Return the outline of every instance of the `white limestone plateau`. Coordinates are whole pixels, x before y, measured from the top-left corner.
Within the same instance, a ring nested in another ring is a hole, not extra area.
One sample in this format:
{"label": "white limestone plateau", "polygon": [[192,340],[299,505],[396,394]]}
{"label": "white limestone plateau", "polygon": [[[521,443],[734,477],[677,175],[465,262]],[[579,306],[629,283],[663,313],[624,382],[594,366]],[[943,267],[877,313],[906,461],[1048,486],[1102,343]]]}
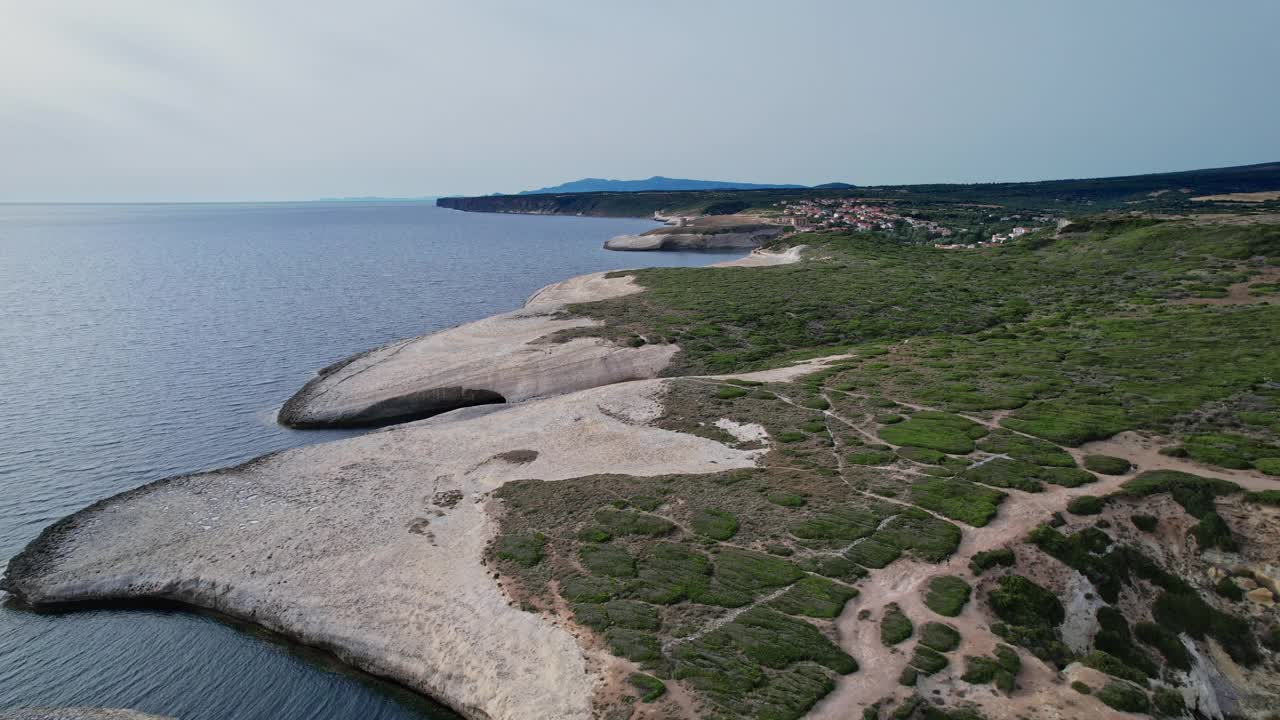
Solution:
{"label": "white limestone plateau", "polygon": [[[555,345],[535,342],[553,331],[589,322],[560,313],[567,303],[622,296],[640,290],[630,278],[594,274],[551,285],[533,296],[521,310],[369,352],[319,376],[293,410],[304,423],[323,424],[351,417],[389,400],[444,387],[483,388],[523,402],[460,409],[353,438],[268,454],[240,466],[162,480],[96,503],[52,525],[9,563],[0,587],[32,606],[123,600],[171,600],[250,621],[304,643],[328,650],[355,666],[428,695],[471,719],[590,719],[604,670],[614,661],[603,650],[584,647],[555,620],[514,607],[483,558],[497,530],[495,490],[514,479],[553,481],[604,473],[637,476],[717,472],[753,466],[762,451],[732,448],[714,440],[657,428],[666,380],[630,378],[658,373],[678,347],[621,348],[591,339]],[[820,360],[739,377],[777,380],[821,368]],[[799,250],[748,257],[736,264],[770,264],[800,260]]]}
{"label": "white limestone plateau", "polygon": [[699,250],[736,250],[756,248],[784,233],[784,226],[761,221],[757,218],[734,216],[710,216],[690,219],[680,218],[673,220],[674,224],[653,229],[637,235],[622,235],[611,238],[604,243],[604,249],[619,251]]}
{"label": "white limestone plateau", "polygon": [[[415,420],[459,408],[490,403],[512,403],[625,381],[657,377],[680,348],[662,343],[629,348],[600,338],[583,337],[561,342],[548,340],[559,331],[593,326],[594,320],[568,314],[565,306],[627,296],[643,290],[630,276],[606,277],[606,273],[593,273],[549,285],[531,296],[522,308],[438,332],[382,346],[325,368],[282,406],[277,419],[283,424],[299,428],[376,426]],[[747,256],[718,266],[756,266],[795,263],[801,259],[802,246],[776,252],[755,251]]]}
{"label": "white limestone plateau", "polygon": [[639,476],[712,472],[752,466],[758,453],[647,425],[661,413],[662,379],[606,386],[517,405],[501,411],[455,420],[447,415],[354,438],[269,455],[238,467],[164,480],[102,501],[50,527],[9,565],[4,588],[31,604],[138,599],[170,599],[247,620],[332,652],[356,666],[423,692],[470,718],[589,718],[599,676],[570,632],[535,614],[512,607],[482,558],[496,530],[489,493],[508,481],[533,478],[553,481],[605,472]]}
{"label": "white limestone plateau", "polygon": [[546,339],[558,331],[591,326],[593,320],[564,314],[565,305],[624,296],[641,290],[630,277],[606,278],[604,273],[594,273],[547,286],[529,299],[523,308],[420,337],[389,344],[354,357],[323,370],[282,406],[278,419],[283,424],[295,427],[347,427],[372,426],[418,419],[457,408],[487,403],[518,402],[617,382],[655,377],[679,349],[673,345],[648,345],[637,348],[620,346],[599,338],[579,338],[557,343]]}

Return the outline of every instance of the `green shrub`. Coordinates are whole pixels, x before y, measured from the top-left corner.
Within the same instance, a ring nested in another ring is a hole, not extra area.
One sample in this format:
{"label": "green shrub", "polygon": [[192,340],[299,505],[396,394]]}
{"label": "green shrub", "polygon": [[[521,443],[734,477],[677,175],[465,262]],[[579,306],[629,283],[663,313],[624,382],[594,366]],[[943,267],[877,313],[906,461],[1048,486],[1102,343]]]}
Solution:
{"label": "green shrub", "polygon": [[932,675],[948,666],[948,661],[945,656],[938,652],[922,645],[917,644],[909,664],[927,675]]}
{"label": "green shrub", "polygon": [[607,578],[600,578],[588,576],[572,576],[560,582],[559,589],[561,596],[572,603],[603,603],[615,594],[618,590],[617,582]]}
{"label": "green shrub", "polygon": [[610,650],[613,654],[635,662],[649,661],[661,659],[661,648],[659,639],[650,633],[623,628],[609,628],[605,636]]}
{"label": "green shrub", "polygon": [[958,615],[969,600],[971,588],[965,581],[958,577],[942,575],[931,578],[928,584],[924,599],[926,606],[938,614],[949,617],[954,617]]}
{"label": "green shrub", "polygon": [[786,443],[793,443],[803,441],[807,439],[807,435],[800,431],[786,431],[776,435],[775,437],[779,442]]}
{"label": "green shrub", "polygon": [[601,632],[611,624],[606,610],[603,604],[595,603],[579,603],[572,606],[575,622]]}
{"label": "green shrub", "polygon": [[823,618],[833,618],[839,615],[847,602],[858,594],[854,589],[827,579],[809,576],[801,579],[785,592],[768,605],[787,614]]}
{"label": "green shrub", "polygon": [[749,391],[741,387],[733,386],[719,386],[714,394],[716,398],[724,400],[729,400],[742,397],[748,395]]}
{"label": "green shrub", "polygon": [[1230,552],[1237,550],[1238,546],[1225,520],[1214,510],[1203,515],[1200,520],[1192,529],[1192,533],[1202,549],[1215,548]]}
{"label": "green shrub", "polygon": [[1078,680],[1071,682],[1071,686],[1076,692],[1087,695],[1092,694],[1092,688],[1085,683]]}
{"label": "green shrub", "polygon": [[1280,454],[1280,447],[1273,446],[1243,435],[1224,433],[1191,436],[1183,446],[1190,458],[1203,463],[1234,469],[1247,469],[1253,466],[1254,461],[1266,457],[1274,457]]}
{"label": "green shrub", "polygon": [[1184,585],[1161,593],[1152,605],[1152,615],[1155,622],[1174,632],[1185,632],[1192,637],[1198,639],[1210,636],[1217,640],[1234,660],[1242,665],[1251,666],[1260,659],[1248,622],[1236,616],[1220,611],[1204,602],[1192,588]]}
{"label": "green shrub", "polygon": [[1126,682],[1110,682],[1096,693],[1096,697],[1110,707],[1123,712],[1142,713],[1148,713],[1150,709],[1150,704],[1147,694],[1140,689]]}
{"label": "green shrub", "polygon": [[830,407],[828,401],[821,397],[812,397],[804,399],[800,404],[804,407],[816,410],[826,410]]}
{"label": "green shrub", "polygon": [[1129,460],[1119,457],[1104,455],[1087,455],[1084,459],[1084,467],[1091,471],[1107,475],[1123,475],[1129,472],[1132,466]]}
{"label": "green shrub", "polygon": [[971,559],[969,565],[971,571],[976,576],[983,574],[987,570],[996,566],[1013,567],[1016,562],[1016,557],[1013,551],[1006,547],[975,553]]}
{"label": "green shrub", "polygon": [[897,604],[892,603],[886,606],[880,624],[880,636],[882,644],[886,646],[892,646],[900,643],[911,637],[913,633],[913,624],[901,610]]}
{"label": "green shrub", "polygon": [[1092,473],[1080,468],[1067,468],[1049,467],[1040,469],[1038,477],[1045,482],[1064,487],[1073,488],[1092,483],[1097,481],[1097,477]]}
{"label": "green shrub", "polygon": [[878,432],[880,438],[893,445],[919,447],[951,454],[966,454],[973,451],[975,447],[970,428],[980,428],[981,426],[958,416],[941,417],[937,415],[922,416],[927,413],[918,413],[904,422],[883,427]]}
{"label": "green shrub", "polygon": [[1189,653],[1177,635],[1154,623],[1144,622],[1137,624],[1134,628],[1134,635],[1141,641],[1157,650],[1171,667],[1181,670],[1189,670],[1191,666],[1191,659]]}
{"label": "green shrub", "polygon": [[883,568],[894,561],[901,555],[901,551],[897,546],[882,542],[874,537],[870,537],[859,542],[848,550],[845,554],[847,558],[858,564],[868,568],[877,569]]}
{"label": "green shrub", "polygon": [[923,508],[937,512],[949,518],[961,521],[975,527],[983,527],[996,515],[998,506],[1006,496],[1003,492],[980,486],[964,480],[930,477],[921,479],[911,485],[910,498],[913,503]]}
{"label": "green shrub", "polygon": [[1020,662],[1008,663],[1008,653],[1012,653],[1013,660],[1017,661],[1017,654],[1005,646],[998,646],[997,653],[1003,648],[1007,651],[1003,656],[1003,660],[976,656],[964,656],[966,667],[961,679],[969,684],[993,684],[999,689],[1006,693],[1010,693],[1014,690],[1016,676],[1020,668]]}
{"label": "green shrub", "polygon": [[1188,713],[1182,694],[1173,689],[1166,687],[1157,687],[1152,696],[1152,705],[1158,717],[1183,717]]}
{"label": "green shrub", "polygon": [[828,430],[825,421],[819,418],[805,422],[800,427],[800,429],[808,433],[824,433]]}
{"label": "green shrub", "polygon": [[878,466],[887,465],[893,462],[896,456],[892,451],[884,450],[863,450],[848,454],[845,459],[848,464],[866,466]]}
{"label": "green shrub", "polygon": [[613,577],[634,577],[636,573],[635,560],[625,548],[620,547],[609,544],[584,545],[579,552],[579,558],[584,568],[594,575],[601,575]]}
{"label": "green shrub", "polygon": [[739,525],[735,516],[723,510],[711,508],[705,508],[696,514],[692,520],[690,526],[695,533],[718,540],[728,540],[737,533]]}
{"label": "green shrub", "polygon": [[639,562],[638,581],[632,591],[633,596],[643,601],[660,604],[672,604],[703,592],[709,583],[712,570],[711,562],[705,555],[672,543],[660,542],[646,549]]}
{"label": "green shrub", "polygon": [[1280,476],[1280,457],[1264,457],[1253,460],[1254,467],[1265,474],[1273,476]]}
{"label": "green shrub", "polygon": [[864,568],[841,556],[819,555],[800,559],[798,563],[804,570],[829,577],[851,582],[865,576],[867,572]]}
{"label": "green shrub", "polygon": [[628,499],[630,504],[641,510],[652,512],[661,506],[662,502],[659,498],[646,495],[637,495]]}
{"label": "green shrub", "polygon": [[1104,509],[1105,502],[1103,498],[1089,495],[1082,495],[1071,499],[1068,503],[1067,507],[1067,511],[1073,514],[1083,516],[1100,514]]}
{"label": "green shrub", "polygon": [[1052,443],[1012,432],[1008,430],[1000,429],[992,432],[977,444],[978,449],[997,455],[1007,455],[1015,460],[1035,465],[1066,467],[1075,467],[1076,463],[1071,455]]}
{"label": "green shrub", "polygon": [[958,647],[961,637],[959,632],[949,625],[936,622],[929,622],[922,629],[920,643],[939,652],[950,652]]}
{"label": "green shrub", "polygon": [[1158,518],[1150,515],[1140,514],[1131,515],[1131,521],[1135,527],[1144,532],[1152,532],[1158,527]]}
{"label": "green shrub", "polygon": [[1266,490],[1262,491],[1251,492],[1246,494],[1246,500],[1254,503],[1275,506],[1280,506],[1280,490]]}
{"label": "green shrub", "polygon": [[963,534],[956,525],[937,518],[918,508],[904,507],[873,534],[870,539],[913,554],[916,558],[929,562],[937,563],[946,560],[958,547]]}
{"label": "green shrub", "polygon": [[789,530],[795,537],[808,540],[831,540],[845,544],[869,535],[874,532],[881,519],[879,515],[867,508],[851,505],[844,505],[816,515],[792,525]]}
{"label": "green shrub", "polygon": [[912,461],[924,464],[936,464],[942,462],[947,456],[943,453],[933,449],[907,446],[896,449],[899,456]]}
{"label": "green shrub", "polygon": [[498,539],[496,547],[496,554],[498,558],[516,563],[524,567],[532,567],[540,563],[543,558],[543,551],[547,541],[546,536],[539,533],[523,533],[517,534],[504,535]]}
{"label": "green shrub", "polygon": [[1077,402],[1074,398],[1063,398],[1055,400],[1031,403],[1000,422],[1005,427],[1049,440],[1060,445],[1075,447],[1090,441],[1105,439],[1130,427],[1131,423],[1122,410],[1113,407],[1092,405]]}
{"label": "green shrub", "polygon": [[882,413],[875,416],[876,423],[885,424],[895,424],[903,421],[905,418],[901,415],[894,413]]}
{"label": "green shrub", "polygon": [[661,680],[655,677],[642,673],[632,673],[629,677],[629,681],[632,685],[638,691],[641,702],[646,703],[652,702],[662,697],[666,691],[665,683]]}
{"label": "green shrub", "polygon": [[800,507],[806,504],[806,499],[802,496],[794,493],[782,491],[780,492],[769,493],[766,497],[772,503],[785,507]]}
{"label": "green shrub", "polygon": [[1143,684],[1148,680],[1146,674],[1134,668],[1130,667],[1114,656],[1100,650],[1093,650],[1081,659],[1082,664],[1110,675],[1136,683]]}
{"label": "green shrub", "polygon": [[632,600],[617,599],[606,602],[603,607],[611,625],[638,630],[658,630],[661,623],[658,609],[652,605]]}
{"label": "green shrub", "polygon": [[660,536],[672,532],[675,528],[674,524],[663,518],[629,509],[620,509],[606,508],[597,511],[594,515],[595,521],[607,532],[616,537],[633,535]]}
{"label": "green shrub", "polygon": [[1145,472],[1126,482],[1121,487],[1120,494],[1132,497],[1143,497],[1166,492],[1190,514],[1197,518],[1215,509],[1213,501],[1216,497],[1240,492],[1241,488],[1233,482],[1212,478],[1207,478],[1183,472],[1168,470],[1155,470]]}
{"label": "green shrub", "polygon": [[901,671],[898,680],[899,684],[906,687],[913,687],[917,682],[919,671],[914,667],[907,665]]}
{"label": "green shrub", "polygon": [[1057,627],[1065,620],[1065,609],[1054,594],[1026,578],[1018,575],[1007,575],[997,580],[997,587],[992,589],[988,595],[988,604],[997,617],[1010,625],[1031,627],[1042,626]]}
{"label": "green shrub", "polygon": [[1245,593],[1229,576],[1224,576],[1217,581],[1214,588],[1217,594],[1232,601],[1240,601],[1244,599]]}
{"label": "green shrub", "polygon": [[1016,489],[1028,492],[1039,492],[1043,490],[1043,485],[1037,478],[1041,468],[1022,461],[1003,458],[997,458],[972,466],[961,475],[964,479],[998,487]]}

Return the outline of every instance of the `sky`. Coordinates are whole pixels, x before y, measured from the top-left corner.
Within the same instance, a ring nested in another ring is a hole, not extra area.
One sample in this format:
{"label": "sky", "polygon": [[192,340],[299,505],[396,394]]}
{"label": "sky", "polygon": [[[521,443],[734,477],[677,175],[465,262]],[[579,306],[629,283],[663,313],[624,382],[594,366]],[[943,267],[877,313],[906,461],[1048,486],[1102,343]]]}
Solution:
{"label": "sky", "polygon": [[639,178],[655,175],[750,182],[862,184],[1007,181],[1129,174],[1280,161],[1280,2],[1160,0],[857,1],[853,0],[550,0],[530,1],[328,0],[0,0],[0,202],[289,200],[342,196],[418,196],[512,192],[584,177]]}

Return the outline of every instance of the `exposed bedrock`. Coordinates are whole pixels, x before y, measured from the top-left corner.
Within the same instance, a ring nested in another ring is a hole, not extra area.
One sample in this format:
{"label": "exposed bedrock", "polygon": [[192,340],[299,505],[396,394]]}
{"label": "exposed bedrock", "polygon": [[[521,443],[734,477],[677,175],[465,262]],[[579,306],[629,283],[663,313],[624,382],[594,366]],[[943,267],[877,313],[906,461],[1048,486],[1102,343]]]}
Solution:
{"label": "exposed bedrock", "polygon": [[497,529],[490,492],[510,480],[534,478],[550,481],[608,472],[642,476],[719,471],[753,465],[757,452],[736,450],[711,440],[650,426],[661,413],[662,379],[605,386],[525,403],[485,415],[468,410],[340,441],[288,450],[232,468],[160,481],[97,503],[51,526],[9,564],[2,586],[32,605],[135,599],[175,600],[257,623],[308,644],[328,649],[356,666],[432,696],[470,718],[588,719],[607,653],[580,648],[570,632],[542,616],[514,608],[483,562],[484,549]]}
{"label": "exposed bedrock", "polygon": [[629,277],[605,278],[601,272],[550,285],[531,297],[523,308],[435,333],[386,345],[325,368],[282,406],[278,419],[284,425],[301,428],[378,426],[421,419],[458,408],[490,403],[516,402],[624,381],[656,377],[679,349],[674,345],[623,347],[598,338],[578,338],[565,342],[551,342],[546,339],[557,331],[588,326],[594,321],[563,314],[565,304],[617,297],[641,290]]}
{"label": "exposed bedrock", "polygon": [[735,250],[756,248],[781,235],[784,227],[738,216],[699,217],[690,221],[679,220],[679,224],[657,228],[638,235],[620,235],[604,242],[604,249],[623,251],[690,250]]}

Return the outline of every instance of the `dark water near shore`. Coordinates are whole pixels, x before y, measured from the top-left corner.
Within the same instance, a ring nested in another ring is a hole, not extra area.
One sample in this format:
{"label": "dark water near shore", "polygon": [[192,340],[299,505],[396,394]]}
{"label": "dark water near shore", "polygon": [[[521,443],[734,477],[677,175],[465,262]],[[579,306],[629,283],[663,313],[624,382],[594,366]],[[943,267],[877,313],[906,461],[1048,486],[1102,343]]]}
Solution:
{"label": "dark water near shore", "polygon": [[[572,275],[632,265],[703,265],[724,258],[694,253],[623,255],[599,248],[605,238],[653,226],[645,221],[465,214],[418,203],[301,203],[216,205],[0,205],[0,561],[9,558],[50,522],[88,503],[166,476],[233,464],[263,453],[353,434],[340,431],[289,431],[272,423],[273,410],[320,367],[359,350],[515,308],[538,287]],[[160,610],[99,610],[42,615],[7,605],[0,609],[0,707],[83,705],[126,707],[190,719],[452,718],[451,714],[403,690],[348,671],[326,657],[199,614]]]}

